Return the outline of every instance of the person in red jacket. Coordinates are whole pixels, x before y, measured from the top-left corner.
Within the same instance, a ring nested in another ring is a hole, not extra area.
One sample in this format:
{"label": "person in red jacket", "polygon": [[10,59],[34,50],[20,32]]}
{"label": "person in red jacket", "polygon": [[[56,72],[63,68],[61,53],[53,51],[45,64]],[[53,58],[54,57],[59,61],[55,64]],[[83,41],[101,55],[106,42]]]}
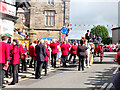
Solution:
{"label": "person in red jacket", "polygon": [[74,55],[73,63],[77,62],[75,61],[77,53],[77,49],[76,42],[74,42],[74,44],[71,48],[70,52],[71,54],[69,59],[69,63]]}
{"label": "person in red jacket", "polygon": [[46,57],[44,59],[44,64],[45,72],[45,76],[47,76],[47,70],[49,57],[49,51],[47,47],[47,43],[44,43],[44,44],[46,48]]}
{"label": "person in red jacket", "polygon": [[56,68],[56,61],[58,50],[57,46],[61,43],[58,42],[57,44],[53,39],[53,43],[50,44],[50,48],[52,49],[51,56],[52,59],[51,62],[52,67]]}
{"label": "person in red jacket", "polygon": [[35,59],[36,54],[35,53],[35,48],[36,44],[32,42],[30,46],[29,47],[29,54],[32,58],[30,62],[30,63],[29,67],[32,68],[32,64]]}
{"label": "person in red jacket", "polygon": [[6,71],[5,75],[8,79],[8,76],[12,77],[12,66],[10,62],[11,62],[12,57],[11,56],[11,52],[13,49],[13,45],[11,43],[11,39],[8,40],[9,50],[10,54],[9,55],[9,63],[8,61],[9,66],[7,70]]}
{"label": "person in red jacket", "polygon": [[13,75],[13,79],[11,83],[9,84],[11,85],[15,85],[15,83],[18,83],[18,65],[20,62],[19,57],[20,59],[19,51],[20,53],[19,48],[19,46],[17,40],[14,39],[13,42],[13,48],[11,56],[12,55],[11,65],[12,63]]}
{"label": "person in red jacket", "polygon": [[22,48],[21,41],[18,41],[19,48],[20,54],[19,52],[20,56],[20,59],[19,57],[20,61],[20,64],[18,66],[18,72],[20,72],[20,65],[22,61],[21,60],[22,52]]}
{"label": "person in red jacket", "polygon": [[22,63],[22,72],[25,71],[27,71],[27,60],[26,62],[27,49],[25,43],[23,43],[22,46],[22,57],[21,55]]}
{"label": "person in red jacket", "polygon": [[[116,56],[115,60],[114,61],[118,63],[120,66],[120,48],[119,48],[117,53]],[[120,72],[120,67],[119,70]]]}
{"label": "person in red jacket", "polygon": [[63,67],[67,67],[66,63],[69,50],[69,49],[65,42],[64,41],[61,45],[62,56],[61,57],[63,63]]}
{"label": "person in red jacket", "polygon": [[4,72],[3,68],[5,64],[8,64],[9,60],[9,45],[7,44],[8,38],[7,36],[3,36],[1,37],[2,41],[1,43],[0,41],[0,88],[4,87],[3,86],[4,78]]}

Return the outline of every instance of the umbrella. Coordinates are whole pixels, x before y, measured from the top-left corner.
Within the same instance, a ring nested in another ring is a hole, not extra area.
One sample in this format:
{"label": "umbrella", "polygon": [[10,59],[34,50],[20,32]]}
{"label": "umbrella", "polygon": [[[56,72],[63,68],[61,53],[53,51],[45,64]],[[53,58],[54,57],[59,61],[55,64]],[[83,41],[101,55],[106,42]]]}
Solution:
{"label": "umbrella", "polygon": [[52,39],[50,38],[42,38],[43,40],[48,39],[46,40],[52,41]]}

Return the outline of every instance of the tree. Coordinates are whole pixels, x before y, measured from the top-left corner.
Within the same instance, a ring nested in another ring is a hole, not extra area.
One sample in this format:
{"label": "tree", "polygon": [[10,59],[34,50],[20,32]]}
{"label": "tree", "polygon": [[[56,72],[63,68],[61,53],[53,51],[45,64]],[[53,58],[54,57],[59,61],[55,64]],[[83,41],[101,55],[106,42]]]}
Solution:
{"label": "tree", "polygon": [[[97,26],[96,26],[91,29],[91,33],[98,37],[99,36],[102,38],[103,42],[104,42],[104,39],[105,41],[107,37],[108,39],[108,31],[106,27],[104,26],[99,26],[101,25]],[[106,43],[104,43],[104,44],[105,44]]]}
{"label": "tree", "polygon": [[112,43],[112,38],[110,37],[106,38],[104,38],[103,43],[108,45]]}

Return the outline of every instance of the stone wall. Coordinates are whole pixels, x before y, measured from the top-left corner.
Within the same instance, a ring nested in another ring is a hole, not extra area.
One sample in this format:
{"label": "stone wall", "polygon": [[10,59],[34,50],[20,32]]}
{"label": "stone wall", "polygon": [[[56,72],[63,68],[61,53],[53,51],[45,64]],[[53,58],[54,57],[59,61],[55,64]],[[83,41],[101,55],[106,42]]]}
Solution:
{"label": "stone wall", "polygon": [[60,31],[53,31],[41,30],[35,30],[36,32],[36,39],[49,38],[60,40],[61,40],[61,36],[62,38],[61,33]]}
{"label": "stone wall", "polygon": [[[48,0],[31,0],[30,3],[31,4],[30,11],[30,28],[37,30],[38,34],[37,32],[37,37],[40,38],[48,37],[53,39],[53,38],[61,40],[59,39],[61,39],[61,35],[60,30],[63,26],[64,22],[64,4],[63,0],[54,0],[54,5],[50,5],[48,4]],[[45,23],[45,11],[48,10],[54,10],[55,12],[55,26],[46,26]],[[68,1],[67,3],[66,1],[66,8],[65,12],[66,11],[65,15],[66,19],[65,17],[66,26],[68,26],[69,22],[69,18],[70,4],[69,0]]]}

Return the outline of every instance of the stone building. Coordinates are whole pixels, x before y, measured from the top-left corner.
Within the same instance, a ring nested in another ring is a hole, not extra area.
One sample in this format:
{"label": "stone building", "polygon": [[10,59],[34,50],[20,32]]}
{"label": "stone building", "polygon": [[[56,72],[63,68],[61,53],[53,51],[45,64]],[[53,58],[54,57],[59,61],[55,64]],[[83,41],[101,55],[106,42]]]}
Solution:
{"label": "stone building", "polygon": [[118,28],[113,28],[112,31],[112,43],[114,44],[119,43],[120,45],[120,27],[116,27]]}
{"label": "stone building", "polygon": [[61,29],[64,25],[67,26],[69,25],[69,18],[70,4],[70,0],[32,0],[29,2],[31,6],[30,9],[30,28],[35,30],[37,33],[36,38],[40,39],[43,38],[49,38],[61,40],[62,36],[61,33]]}
{"label": "stone building", "polygon": [[[118,43],[120,44],[120,27],[116,27],[117,28],[112,28],[112,42],[113,44]],[[120,0],[118,3],[118,25],[120,26]]]}

